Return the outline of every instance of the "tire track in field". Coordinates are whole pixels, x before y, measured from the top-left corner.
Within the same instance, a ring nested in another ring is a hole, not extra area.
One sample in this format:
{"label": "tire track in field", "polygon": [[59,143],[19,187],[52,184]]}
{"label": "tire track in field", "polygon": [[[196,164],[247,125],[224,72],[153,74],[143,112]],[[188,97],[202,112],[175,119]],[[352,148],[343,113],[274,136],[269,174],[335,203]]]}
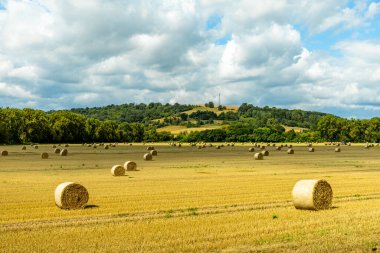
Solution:
{"label": "tire track in field", "polygon": [[[293,208],[292,201],[288,200],[286,201],[279,201],[250,204],[213,206],[198,208],[192,208],[174,209],[148,212],[126,213],[99,216],[70,218],[55,220],[42,220],[12,223],[0,224],[0,232],[27,230],[44,227],[56,227],[75,226],[83,224],[109,223],[114,222],[131,222],[170,218],[177,218],[189,216],[208,215],[249,211],[264,210],[276,208]],[[374,199],[380,199],[380,193],[371,193],[373,194],[342,196],[334,197],[333,204],[357,201],[362,201]]]}

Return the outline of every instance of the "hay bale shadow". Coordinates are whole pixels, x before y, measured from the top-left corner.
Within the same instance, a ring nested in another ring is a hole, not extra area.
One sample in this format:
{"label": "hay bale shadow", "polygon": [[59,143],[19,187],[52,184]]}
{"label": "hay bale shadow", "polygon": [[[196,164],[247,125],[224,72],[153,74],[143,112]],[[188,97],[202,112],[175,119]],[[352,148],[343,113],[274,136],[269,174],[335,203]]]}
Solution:
{"label": "hay bale shadow", "polygon": [[100,206],[96,205],[92,204],[93,205],[86,205],[85,204],[84,209],[90,209],[97,208]]}

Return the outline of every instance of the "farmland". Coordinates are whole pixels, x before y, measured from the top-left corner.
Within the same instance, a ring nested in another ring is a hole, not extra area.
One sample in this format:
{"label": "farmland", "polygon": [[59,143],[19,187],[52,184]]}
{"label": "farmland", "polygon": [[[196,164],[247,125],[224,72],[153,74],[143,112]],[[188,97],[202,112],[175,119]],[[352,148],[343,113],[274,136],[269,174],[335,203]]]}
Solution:
{"label": "farmland", "polygon": [[[380,244],[380,185],[378,181],[380,174],[380,148],[363,149],[363,144],[342,147],[342,152],[334,153],[334,146],[314,145],[315,153],[309,153],[304,144],[294,144],[295,155],[288,155],[285,149],[276,152],[273,147],[267,147],[271,154],[262,161],[255,161],[248,151],[249,144],[226,147],[218,150],[213,147],[198,149],[185,144],[180,148],[162,144],[147,144],[120,145],[106,150],[99,147],[95,149],[77,144],[70,144],[68,157],[64,157],[54,154],[51,145],[39,145],[39,150],[28,146],[26,150],[21,150],[21,145],[1,146],[0,150],[8,150],[9,155],[0,157],[0,252],[92,252],[96,251],[119,252],[264,252],[295,251],[322,252],[370,251]],[[324,178],[331,184],[334,192],[333,208],[323,211],[307,211],[294,209],[291,199],[291,192],[294,185],[299,179]],[[57,208],[54,203],[54,189],[60,183],[67,181],[78,182],[86,187],[90,195],[90,200],[84,209],[67,211]],[[121,164],[129,160],[136,161],[138,171],[128,171],[125,176],[113,177],[109,171],[114,164]],[[151,161],[142,161],[147,145],[154,145],[159,154]],[[49,152],[49,158],[41,160],[41,152]]]}

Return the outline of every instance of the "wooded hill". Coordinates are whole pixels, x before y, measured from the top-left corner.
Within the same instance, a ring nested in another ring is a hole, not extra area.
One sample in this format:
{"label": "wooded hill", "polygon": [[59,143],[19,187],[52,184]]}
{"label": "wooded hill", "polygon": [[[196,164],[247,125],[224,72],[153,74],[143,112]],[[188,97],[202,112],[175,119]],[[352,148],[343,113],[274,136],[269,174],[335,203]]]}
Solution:
{"label": "wooded hill", "polygon": [[[7,108],[0,108],[0,143],[12,144],[23,143],[63,143],[107,142],[176,141],[190,142],[201,141],[234,141],[245,142],[249,141],[262,142],[291,142],[295,141],[306,142],[337,141],[366,142],[380,142],[380,118],[375,118],[364,120],[346,119],[322,113],[298,110],[292,110],[269,107],[262,108],[245,103],[234,109],[190,105],[151,103],[147,104],[129,104],[90,108],[78,108],[67,111],[51,111],[47,112],[28,108],[23,109]],[[202,129],[203,131],[182,131],[175,135],[168,131],[162,131],[162,127],[174,126],[186,129]],[[289,130],[289,126],[304,128],[304,131],[297,132],[293,130]],[[286,126],[289,131],[284,131]]]}

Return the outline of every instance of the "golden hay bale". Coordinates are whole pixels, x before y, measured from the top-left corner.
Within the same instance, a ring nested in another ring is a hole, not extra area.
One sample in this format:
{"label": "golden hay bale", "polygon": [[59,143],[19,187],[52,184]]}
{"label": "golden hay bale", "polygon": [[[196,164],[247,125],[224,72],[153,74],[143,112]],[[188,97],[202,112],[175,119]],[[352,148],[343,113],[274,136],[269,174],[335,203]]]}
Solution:
{"label": "golden hay bale", "polygon": [[109,149],[109,147],[110,146],[106,145],[105,144],[104,149]]}
{"label": "golden hay bale", "polygon": [[1,153],[2,156],[8,156],[8,151],[7,150],[3,150]]}
{"label": "golden hay bale", "polygon": [[265,150],[265,146],[264,145],[260,147],[262,149],[260,150]]}
{"label": "golden hay bale", "polygon": [[312,145],[313,144],[309,143],[308,142],[307,147],[312,147]]}
{"label": "golden hay bale", "polygon": [[262,153],[255,153],[254,158],[256,160],[263,160],[263,156],[264,157]]}
{"label": "golden hay bale", "polygon": [[260,153],[264,155],[262,156],[269,156],[269,152],[270,151],[264,150]]}
{"label": "golden hay bale", "polygon": [[279,150],[279,152],[282,148],[283,147],[279,146],[275,148],[277,149],[275,150]]}
{"label": "golden hay bale", "polygon": [[65,144],[65,147],[69,147],[69,144]]}
{"label": "golden hay bale", "polygon": [[52,145],[52,148],[56,148],[56,145]]}
{"label": "golden hay bale", "polygon": [[222,146],[218,145],[217,144],[216,149],[220,149],[221,147]]}
{"label": "golden hay bale", "polygon": [[92,146],[95,150],[97,147],[97,145],[95,144]]}
{"label": "golden hay bale", "polygon": [[338,146],[336,149],[335,147],[335,152],[341,152],[341,150]]}
{"label": "golden hay bale", "polygon": [[54,151],[55,154],[58,154],[62,151],[58,148],[56,148]]}
{"label": "golden hay bale", "polygon": [[62,149],[60,153],[61,156],[67,156],[68,152],[68,150],[66,149]]}
{"label": "golden hay bale", "polygon": [[287,150],[288,155],[289,154],[294,154],[294,149],[290,148]]}
{"label": "golden hay bale", "polygon": [[24,146],[23,145],[22,150],[26,150],[26,146]]}
{"label": "golden hay bale", "polygon": [[255,151],[254,147],[251,147],[247,150],[250,152],[254,152]]}
{"label": "golden hay bale", "polygon": [[125,175],[125,168],[123,166],[119,165],[114,165],[111,169],[111,174],[114,176],[121,176]]}
{"label": "golden hay bale", "polygon": [[316,210],[321,210],[330,208],[332,204],[333,193],[332,189],[330,185],[327,181],[323,180],[299,180],[295,185],[292,192],[293,204],[297,209]]}
{"label": "golden hay bale", "polygon": [[92,144],[88,144],[87,147],[92,147]]}
{"label": "golden hay bale", "polygon": [[38,145],[34,145],[34,149],[38,149],[39,148]]}
{"label": "golden hay bale", "polygon": [[309,147],[308,150],[308,152],[314,152],[315,151],[313,147]]}
{"label": "golden hay bale", "polygon": [[182,145],[180,142],[178,145],[179,148],[183,146]]}
{"label": "golden hay bale", "polygon": [[130,171],[136,171],[137,169],[137,164],[135,162],[131,161],[128,161],[124,163],[124,166],[125,170]]}
{"label": "golden hay bale", "polygon": [[288,148],[292,148],[293,147],[291,143],[290,145],[289,143]]}
{"label": "golden hay bale", "polygon": [[143,160],[150,161],[152,160],[152,155],[150,153],[146,153],[143,158],[145,159]]}
{"label": "golden hay bale", "polygon": [[48,153],[44,152],[42,153],[41,154],[41,158],[44,159],[48,159],[49,156]]}
{"label": "golden hay bale", "polygon": [[58,207],[64,209],[76,209],[81,208],[88,202],[89,198],[89,196],[88,192],[85,187],[79,184],[71,182],[65,182],[58,185],[55,190],[55,202]]}
{"label": "golden hay bale", "polygon": [[148,147],[147,148],[148,151],[156,149],[152,146],[150,146]]}
{"label": "golden hay bale", "polygon": [[151,150],[150,153],[152,156],[157,156],[157,154],[158,154],[156,150]]}
{"label": "golden hay bale", "polygon": [[134,144],[130,143],[129,146],[132,146]]}

